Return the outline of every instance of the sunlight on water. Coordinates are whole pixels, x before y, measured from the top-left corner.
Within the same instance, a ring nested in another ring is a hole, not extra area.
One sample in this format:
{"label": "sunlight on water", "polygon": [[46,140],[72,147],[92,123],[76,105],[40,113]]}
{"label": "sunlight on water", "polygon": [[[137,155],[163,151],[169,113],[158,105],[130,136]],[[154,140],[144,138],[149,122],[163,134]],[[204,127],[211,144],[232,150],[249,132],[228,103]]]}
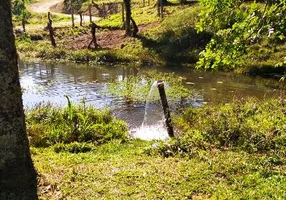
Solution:
{"label": "sunlight on water", "polygon": [[159,98],[159,93],[157,87],[157,81],[155,81],[152,85],[146,99],[144,118],[141,126],[133,129],[130,132],[130,137],[143,139],[144,140],[163,140],[169,138],[164,122],[164,117],[162,109],[161,103],[157,104],[156,101],[160,102]]}
{"label": "sunlight on water", "polygon": [[130,137],[135,138],[137,138],[145,140],[163,140],[169,138],[166,128],[165,128],[163,120],[161,122],[160,120],[157,124],[148,126],[141,126],[137,128],[132,129],[130,132]]}

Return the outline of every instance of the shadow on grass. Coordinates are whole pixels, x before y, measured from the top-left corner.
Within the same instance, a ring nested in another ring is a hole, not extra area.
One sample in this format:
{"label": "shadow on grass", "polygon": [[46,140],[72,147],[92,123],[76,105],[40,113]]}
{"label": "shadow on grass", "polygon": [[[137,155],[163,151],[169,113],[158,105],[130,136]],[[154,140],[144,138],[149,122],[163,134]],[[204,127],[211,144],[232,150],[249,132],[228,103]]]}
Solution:
{"label": "shadow on grass", "polygon": [[260,76],[266,78],[270,78],[279,79],[284,75],[282,74],[286,74],[286,66],[276,67],[271,66],[273,65],[263,65],[261,66],[252,66],[248,69],[248,73],[247,74],[251,76]]}
{"label": "shadow on grass", "polygon": [[155,51],[155,53],[159,55],[161,59],[167,63],[172,64],[177,63],[175,64],[193,63],[197,62],[199,57],[199,53],[204,49],[206,45],[211,39],[211,34],[206,32],[198,33],[195,29],[190,27],[185,27],[187,28],[182,28],[178,30],[168,30],[162,33],[157,40],[145,37],[144,35],[139,35],[138,38],[142,41],[143,47],[147,48],[151,50]]}

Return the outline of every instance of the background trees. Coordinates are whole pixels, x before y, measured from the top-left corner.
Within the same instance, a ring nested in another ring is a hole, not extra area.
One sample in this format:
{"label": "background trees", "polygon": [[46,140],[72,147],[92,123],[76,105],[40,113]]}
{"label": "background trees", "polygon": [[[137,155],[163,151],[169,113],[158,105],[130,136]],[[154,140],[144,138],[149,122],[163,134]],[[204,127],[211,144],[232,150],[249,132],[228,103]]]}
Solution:
{"label": "background trees", "polygon": [[[233,68],[244,63],[245,59],[244,55],[246,54],[250,46],[257,43],[266,42],[270,45],[274,45],[285,42],[286,34],[286,1],[284,0],[277,1],[271,0],[266,1],[266,3],[249,2],[238,0],[200,0],[201,5],[203,5],[204,9],[200,14],[198,23],[196,25],[196,29],[200,32],[204,31],[213,33],[213,36],[211,40],[207,45],[205,51],[201,52],[201,56],[198,65],[199,69],[203,67],[207,69],[211,68],[216,69],[220,68],[229,69]],[[283,60],[277,61],[277,65],[283,65]]]}
{"label": "background trees", "polygon": [[25,26],[27,22],[27,20],[30,16],[31,15],[27,9],[26,6],[26,0],[13,0],[12,3],[12,14],[16,17],[14,18],[18,21],[21,21],[24,33],[26,30]]}

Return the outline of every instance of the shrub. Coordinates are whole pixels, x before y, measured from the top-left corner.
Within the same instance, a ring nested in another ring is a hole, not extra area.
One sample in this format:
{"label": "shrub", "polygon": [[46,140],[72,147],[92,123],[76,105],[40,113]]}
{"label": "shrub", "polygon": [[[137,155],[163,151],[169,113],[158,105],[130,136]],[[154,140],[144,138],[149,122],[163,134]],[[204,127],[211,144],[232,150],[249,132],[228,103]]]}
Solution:
{"label": "shrub", "polygon": [[46,146],[58,143],[87,142],[92,142],[98,144],[109,142],[110,140],[117,139],[124,141],[127,139],[127,127],[125,122],[113,118],[109,110],[96,110],[93,106],[79,105],[73,106],[69,100],[69,106],[66,108],[60,108],[53,106],[50,104],[39,104],[31,110],[26,113],[27,125],[27,130],[30,140],[32,146]]}
{"label": "shrub", "polygon": [[285,109],[286,101],[284,100],[275,100],[273,99],[262,102],[258,102],[255,100],[249,100],[243,103],[237,101],[230,104],[218,106],[209,106],[198,108],[190,108],[178,119],[176,121],[181,133],[181,137],[174,141],[168,142],[158,149],[161,154],[176,154],[181,153],[190,155],[195,152],[196,148],[203,149],[221,148],[222,149],[236,149],[246,151],[250,153],[259,152],[274,152],[278,154],[285,154],[286,150],[285,146],[286,142],[286,107]]}

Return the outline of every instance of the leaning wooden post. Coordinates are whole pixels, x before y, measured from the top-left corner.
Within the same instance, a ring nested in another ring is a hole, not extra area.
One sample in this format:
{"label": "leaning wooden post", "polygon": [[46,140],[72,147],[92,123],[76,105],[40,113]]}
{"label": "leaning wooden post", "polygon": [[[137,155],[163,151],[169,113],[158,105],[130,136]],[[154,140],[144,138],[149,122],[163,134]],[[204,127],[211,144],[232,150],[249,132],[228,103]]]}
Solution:
{"label": "leaning wooden post", "polygon": [[82,11],[79,12],[80,20],[80,26],[83,26],[83,18]]}
{"label": "leaning wooden post", "polygon": [[52,21],[50,16],[50,12],[48,12],[48,20],[47,27],[49,31],[49,34],[52,46],[55,47],[56,47],[56,43],[54,37],[54,32],[52,26]]}
{"label": "leaning wooden post", "polygon": [[170,110],[168,104],[164,87],[164,85],[163,81],[158,80],[157,82],[157,86],[159,91],[160,96],[163,109],[165,118],[165,122],[166,124],[167,130],[169,137],[174,137],[174,133],[172,124],[170,116]]}
{"label": "leaning wooden post", "polygon": [[74,15],[73,4],[73,0],[70,0],[71,16],[72,20],[72,27],[76,26],[75,25],[74,20]]}

